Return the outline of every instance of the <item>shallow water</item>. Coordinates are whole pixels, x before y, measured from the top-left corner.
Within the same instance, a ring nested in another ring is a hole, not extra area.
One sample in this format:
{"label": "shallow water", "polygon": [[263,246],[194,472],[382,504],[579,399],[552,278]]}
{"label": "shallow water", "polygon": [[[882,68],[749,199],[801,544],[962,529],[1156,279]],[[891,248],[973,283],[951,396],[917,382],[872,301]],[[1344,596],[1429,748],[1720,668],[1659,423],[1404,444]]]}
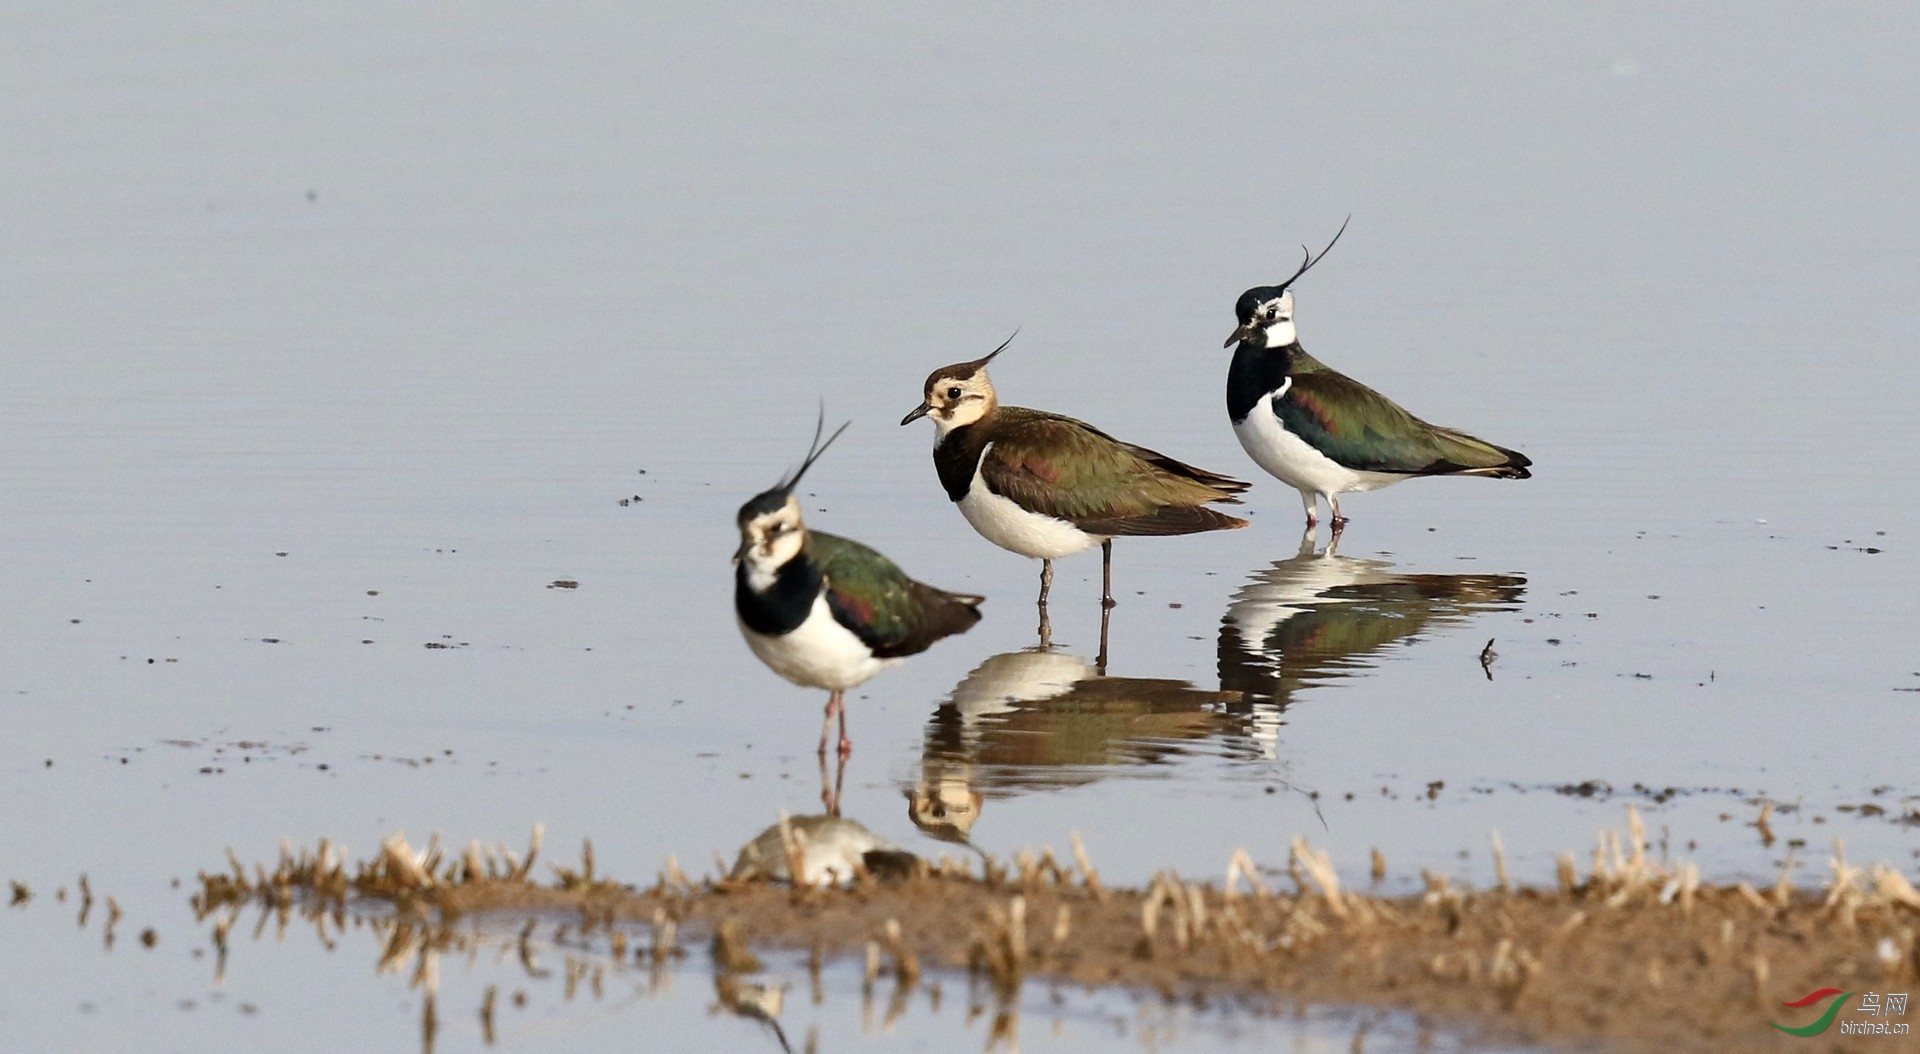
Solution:
{"label": "shallow water", "polygon": [[[0,230],[0,537],[3,877],[51,889],[84,872],[173,948],[188,941],[176,877],[326,835],[364,853],[391,832],[594,845],[605,872],[645,882],[670,853],[695,872],[787,810],[814,809],[819,698],[769,675],[740,646],[728,607],[734,508],[800,458],[819,401],[855,425],[805,482],[811,523],[870,542],[924,580],[989,596],[984,623],[855,692],[844,808],[909,849],[960,851],[917,833],[908,802],[976,802],[968,837],[994,853],[1082,838],[1108,882],[1220,872],[1236,847],[1276,867],[1303,834],[1359,881],[1378,846],[1398,887],[1426,868],[1484,884],[1496,829],[1517,876],[1537,881],[1636,801],[1661,849],[1718,878],[1770,878],[1795,840],[1804,883],[1841,837],[1851,858],[1917,866],[1916,718],[1914,491],[1900,468],[1920,447],[1904,309],[1916,300],[1912,14],[1751,7],[1738,24],[1630,11],[1362,15],[1249,7],[1201,14],[987,12],[900,4],[830,19],[804,8],[424,12],[365,5],[275,13],[219,6],[0,13]],[[1062,561],[1051,612],[1057,654],[1033,657],[1035,566],[979,540],[940,496],[924,430],[894,428],[932,367],[982,354],[1021,326],[994,375],[1007,400],[1069,413],[1180,458],[1255,480],[1248,531],[1120,542],[1104,672],[1095,556]],[[1220,413],[1232,300],[1354,215],[1353,228],[1296,292],[1305,345],[1419,412],[1529,453],[1530,482],[1422,481],[1344,502],[1352,528],[1301,544],[1297,499],[1246,461]],[[57,1038],[84,1012],[93,962],[0,916],[0,1019]],[[297,1044],[297,1021],[402,999],[288,960],[288,1004],[233,1020],[235,1043]],[[210,1015],[126,1016],[118,1027],[217,1046]]]}
{"label": "shallow water", "polygon": [[78,890],[65,890],[63,899],[39,898],[14,910],[9,927],[54,967],[44,977],[71,994],[74,1002],[8,1033],[19,1049],[101,1049],[134,1034],[193,1038],[195,1049],[252,1049],[268,1034],[296,1049],[406,1050],[659,1048],[659,1042],[697,1036],[731,1050],[1042,1050],[1064,1052],[1123,1050],[1348,1051],[1357,1043],[1376,1052],[1517,1050],[1496,1038],[1468,1039],[1406,1014],[1250,1002],[1229,1007],[1185,1000],[1028,983],[1013,1000],[1000,1000],[989,985],[935,970],[902,985],[887,966],[869,983],[859,962],[811,963],[799,953],[759,954],[739,972],[720,968],[704,948],[673,940],[673,952],[654,964],[648,929],[580,931],[577,917],[504,928],[468,921],[446,928],[411,925],[387,915],[259,911],[254,905],[212,911],[195,939],[144,944],[122,925],[109,931],[100,904],[78,915]]}

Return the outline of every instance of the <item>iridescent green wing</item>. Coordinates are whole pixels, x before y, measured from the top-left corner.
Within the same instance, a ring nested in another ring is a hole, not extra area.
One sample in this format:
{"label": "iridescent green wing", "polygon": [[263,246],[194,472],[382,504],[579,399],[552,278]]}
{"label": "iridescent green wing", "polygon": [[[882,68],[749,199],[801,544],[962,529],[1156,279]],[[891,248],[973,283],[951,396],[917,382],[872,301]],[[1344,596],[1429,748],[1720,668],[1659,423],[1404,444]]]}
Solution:
{"label": "iridescent green wing", "polygon": [[1243,522],[1200,507],[1215,502],[1235,502],[1233,495],[1247,488],[1243,482],[1190,466],[1150,450],[1120,441],[1080,421],[1039,411],[1003,407],[979,469],[988,488],[1030,511],[1069,521],[1095,534],[1167,534],[1240,526]]}
{"label": "iridescent green wing", "polygon": [[1321,364],[1301,352],[1296,352],[1287,391],[1273,402],[1273,411],[1287,429],[1350,470],[1422,475],[1509,469],[1519,471],[1530,463],[1523,455],[1417,418],[1376,391]]}
{"label": "iridescent green wing", "polygon": [[942,637],[963,632],[981,618],[975,607],[983,598],[946,592],[911,579],[884,555],[858,542],[822,532],[809,531],[806,553],[823,574],[827,603],[836,621],[852,632],[880,658],[917,654]]}

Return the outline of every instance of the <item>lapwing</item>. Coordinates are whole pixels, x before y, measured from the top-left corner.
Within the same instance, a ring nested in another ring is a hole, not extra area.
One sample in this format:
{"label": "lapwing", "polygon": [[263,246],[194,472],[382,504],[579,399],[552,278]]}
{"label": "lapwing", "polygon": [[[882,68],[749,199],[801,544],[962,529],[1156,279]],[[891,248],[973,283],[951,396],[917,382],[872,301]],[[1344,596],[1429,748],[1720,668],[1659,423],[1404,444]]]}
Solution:
{"label": "lapwing", "polygon": [[1337,500],[1341,493],[1376,489],[1417,476],[1462,475],[1528,479],[1530,459],[1517,452],[1417,418],[1385,396],[1317,361],[1303,349],[1297,337],[1291,284],[1324,257],[1345,229],[1344,225],[1318,256],[1308,250],[1302,266],[1281,284],[1249,288],[1235,304],[1239,324],[1224,345],[1237,346],[1227,380],[1227,405],[1232,426],[1244,449],[1260,467],[1301,493],[1309,527],[1317,523],[1317,498],[1326,498],[1335,531],[1347,524]]}
{"label": "lapwing", "polygon": [[832,723],[839,717],[838,751],[843,758],[851,751],[844,711],[843,693],[904,658],[925,650],[939,639],[968,630],[979,620],[982,597],[948,592],[911,579],[888,558],[859,542],[806,528],[793,490],[803,475],[848,426],[844,424],[823,445],[819,426],[805,459],[791,476],[743,504],[736,518],[742,541],[733,558],[736,565],[735,614],[742,633],[752,652],[778,675],[795,684],[830,691],[818,752],[825,757]]}
{"label": "lapwing", "polygon": [[902,426],[929,416],[937,427],[933,458],[944,491],[978,533],[1002,548],[1043,561],[1039,599],[1043,614],[1052,579],[1052,561],[1099,544],[1103,551],[1103,605],[1112,607],[1111,572],[1112,538],[1133,535],[1178,535],[1245,527],[1247,521],[1205,507],[1213,503],[1237,503],[1248,483],[1188,465],[1146,448],[1124,442],[1082,421],[1044,411],[1000,405],[986,366],[1011,343],[1011,337],[986,357],[937,369],[925,381],[922,403],[902,419]]}

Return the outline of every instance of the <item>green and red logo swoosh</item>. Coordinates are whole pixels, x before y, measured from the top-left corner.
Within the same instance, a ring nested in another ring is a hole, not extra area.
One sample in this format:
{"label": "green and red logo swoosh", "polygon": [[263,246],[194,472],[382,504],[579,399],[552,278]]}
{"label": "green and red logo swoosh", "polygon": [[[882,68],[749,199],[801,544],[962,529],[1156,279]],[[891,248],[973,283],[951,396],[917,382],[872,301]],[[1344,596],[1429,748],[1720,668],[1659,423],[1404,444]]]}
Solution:
{"label": "green and red logo swoosh", "polygon": [[1810,993],[1795,1001],[1783,1002],[1783,1006],[1791,1008],[1804,1008],[1832,996],[1838,996],[1816,1020],[1805,1026],[1791,1027],[1768,1021],[1771,1026],[1784,1033],[1797,1036],[1808,1037],[1817,1035],[1829,1028],[1840,1010],[1854,993],[1841,991],[1836,988],[1823,988]]}

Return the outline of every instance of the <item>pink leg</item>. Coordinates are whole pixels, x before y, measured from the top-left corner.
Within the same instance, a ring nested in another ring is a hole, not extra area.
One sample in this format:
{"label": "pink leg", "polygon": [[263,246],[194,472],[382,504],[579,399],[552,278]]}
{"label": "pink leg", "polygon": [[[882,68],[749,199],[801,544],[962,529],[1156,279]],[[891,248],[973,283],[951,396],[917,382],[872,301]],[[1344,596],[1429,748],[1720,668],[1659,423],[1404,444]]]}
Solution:
{"label": "pink leg", "polygon": [[819,758],[819,771],[821,782],[821,799],[826,812],[830,816],[840,816],[840,799],[846,759],[843,755],[838,760],[833,778],[829,782],[824,751]]}
{"label": "pink leg", "polygon": [[842,723],[842,735],[844,743],[844,718],[842,696],[842,689],[831,690],[829,699],[826,705],[821,738],[817,752],[823,759],[826,754],[830,735],[835,717],[840,716]]}

